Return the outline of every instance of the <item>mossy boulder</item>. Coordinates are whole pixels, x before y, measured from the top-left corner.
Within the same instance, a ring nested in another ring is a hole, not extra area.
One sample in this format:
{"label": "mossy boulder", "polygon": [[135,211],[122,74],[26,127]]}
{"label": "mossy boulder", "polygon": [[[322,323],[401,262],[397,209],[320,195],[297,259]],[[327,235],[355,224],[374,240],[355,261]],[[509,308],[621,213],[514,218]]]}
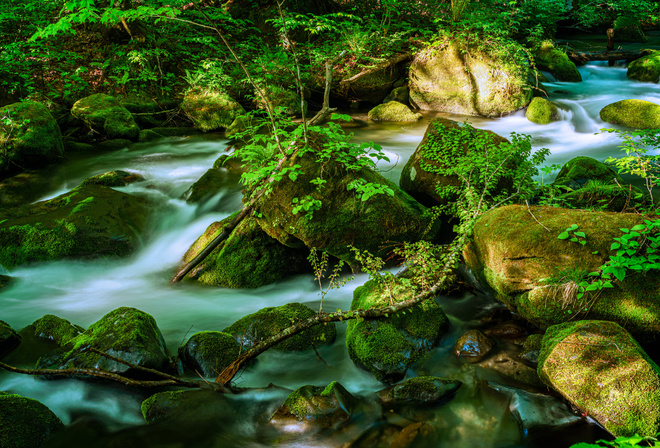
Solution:
{"label": "mossy boulder", "polygon": [[120,307],[107,314],[81,334],[73,338],[64,346],[40,358],[36,368],[55,369],[80,368],[87,369],[97,369],[129,376],[144,376],[144,372],[132,369],[128,366],[90,351],[91,348],[139,366],[159,370],[165,372],[171,370],[163,338],[154,318],[150,315],[134,308]]}
{"label": "mossy boulder", "polygon": [[45,440],[52,434],[64,427],[61,421],[48,407],[36,400],[15,394],[0,393],[0,447],[5,448],[40,448]]}
{"label": "mossy boulder", "polygon": [[375,121],[402,122],[414,122],[418,121],[422,118],[422,114],[413,112],[409,107],[397,101],[391,101],[379,105],[370,110],[368,114],[368,118]]}
{"label": "mossy boulder", "polygon": [[410,100],[412,105],[423,110],[430,110],[488,117],[499,117],[524,107],[528,104],[532,97],[532,91],[527,84],[529,68],[506,61],[492,52],[483,50],[475,44],[470,44],[466,49],[461,42],[448,39],[442,43],[425,48],[416,54],[411,65],[409,74]]}
{"label": "mossy boulder", "polygon": [[53,199],[12,209],[0,210],[0,265],[8,269],[27,263],[48,261],[69,258],[92,258],[130,255],[140,244],[140,236],[147,220],[149,208],[144,200],[103,186],[89,185],[76,188]]}
{"label": "mossy boulder", "polygon": [[533,123],[544,125],[559,120],[559,110],[556,105],[546,99],[539,97],[533,98],[526,111],[526,118]]}
{"label": "mossy boulder", "polygon": [[566,186],[574,190],[581,188],[586,185],[589,181],[599,181],[605,184],[624,183],[616,170],[610,166],[593,158],[584,156],[579,156],[571,159],[562,166],[552,185],[561,186]]}
{"label": "mossy boulder", "polygon": [[143,176],[138,173],[133,173],[121,170],[114,170],[85,179],[80,185],[82,186],[87,185],[100,185],[110,187],[119,187],[126,186],[132,183],[145,180]]}
{"label": "mossy boulder", "polygon": [[[302,116],[301,98],[300,95],[295,92],[276,85],[266,85],[265,92],[271,104],[275,108],[282,108],[285,114],[292,116]],[[265,110],[266,106],[261,98],[256,98],[257,108]],[[307,104],[305,100],[304,104],[304,111],[307,112]]]}
{"label": "mossy boulder", "polygon": [[110,139],[125,139],[133,141],[138,139],[140,130],[131,113],[123,106],[118,98],[105,94],[99,93],[84,98],[77,101],[72,107],[71,112],[75,117],[81,120],[91,129],[95,132],[108,137]]}
{"label": "mossy boulder", "polygon": [[[230,236],[209,254],[187,277],[202,284],[235,288],[256,288],[279,281],[288,276],[310,271],[310,266],[307,260],[308,250],[287,247],[265,233],[252,217],[245,217],[232,232]],[[183,263],[189,262],[222,232],[223,228],[233,220],[235,214],[223,220],[212,224],[206,230],[184,254]]]}
{"label": "mossy boulder", "polygon": [[478,362],[488,354],[492,350],[496,343],[479,330],[474,329],[468,331],[459,337],[454,346],[454,354],[459,357],[467,360],[470,362]]}
{"label": "mossy boulder", "polygon": [[389,387],[377,392],[385,407],[392,408],[403,406],[424,406],[435,405],[448,400],[459,390],[463,383],[459,380],[429,376],[419,376],[407,380],[399,384]]}
{"label": "mossy boulder", "polygon": [[189,339],[178,351],[179,357],[183,363],[187,368],[200,374],[207,378],[215,377],[234,361],[238,357],[241,347],[234,337],[228,333],[213,331],[204,331],[193,334]]}
{"label": "mossy boulder", "polygon": [[297,389],[289,395],[282,406],[271,417],[270,422],[276,425],[285,426],[298,423],[311,423],[322,428],[336,428],[349,420],[359,401],[352,395],[338,382],[334,381],[325,387],[309,385],[303,386]]}
{"label": "mossy boulder", "polygon": [[604,121],[609,123],[628,127],[636,129],[653,129],[660,128],[660,105],[648,101],[636,99],[626,99],[605,106],[600,112],[600,118]]}
{"label": "mossy boulder", "polygon": [[46,106],[40,103],[29,101],[24,101],[0,108],[0,117],[7,117],[7,121],[0,122],[0,178],[6,177],[8,174],[30,168],[42,167],[59,160],[63,157],[64,148],[61,131],[57,123]]}
{"label": "mossy boulder", "polygon": [[549,327],[545,335],[539,360],[538,373],[544,382],[594,419],[616,437],[639,435],[644,437],[655,436],[660,429],[660,369],[646,354],[629,333],[616,323],[607,321],[594,321],[582,320]]}
{"label": "mossy boulder", "polygon": [[[335,159],[341,155],[350,165],[356,162],[347,154],[334,154],[326,158],[307,153],[303,155],[297,154],[284,164],[283,170],[290,169],[297,165],[299,173],[295,181],[288,176],[273,184],[273,192],[261,201],[255,218],[261,228],[269,235],[285,245],[294,248],[315,248],[347,262],[355,269],[360,268],[351,246],[363,251],[367,250],[375,256],[386,258],[390,250],[383,247],[383,242],[387,240],[389,247],[398,242],[436,239],[441,225],[438,220],[433,220],[427,209],[393,183],[369,168],[350,169]],[[308,214],[300,202],[320,207]],[[321,189],[311,182],[319,177],[327,181]],[[355,186],[371,186],[363,194]],[[382,191],[382,194],[369,194],[373,190]]]}
{"label": "mossy boulder", "polygon": [[641,82],[647,82],[658,83],[660,80],[660,51],[653,51],[652,53],[635,60],[628,65],[627,76],[630,79]]}
{"label": "mossy boulder", "polygon": [[400,87],[396,87],[392,90],[388,96],[384,98],[383,103],[387,103],[391,101],[396,101],[405,105],[409,105],[410,93],[410,88],[406,85]]}
{"label": "mossy boulder", "polygon": [[[304,320],[315,315],[316,311],[300,303],[291,303],[280,306],[264,308],[255,313],[245,316],[222,331],[233,335],[243,347],[250,347],[257,342],[278,334],[298,321]],[[289,338],[276,345],[273,349],[283,351],[303,351],[315,346],[332,344],[336,337],[335,323],[325,325],[318,325]]]}
{"label": "mossy boulder", "polygon": [[[656,299],[660,286],[660,275],[654,269],[643,275],[629,271],[624,281],[611,288],[605,288],[596,295],[589,293],[577,299],[577,283],[589,278],[587,274],[597,270],[615,253],[609,249],[616,238],[623,236],[622,228],[629,229],[644,222],[644,216],[632,213],[615,213],[565,209],[550,207],[512,205],[491,210],[480,217],[475,224],[473,240],[465,247],[464,256],[467,265],[482,285],[511,310],[540,327],[544,328],[579,318],[616,321],[638,337],[652,338],[660,332],[660,304]],[[586,236],[584,245],[557,238],[559,234],[574,223]]]}
{"label": "mossy boulder", "polygon": [[10,325],[5,322],[0,320],[0,358],[6,354],[11,351],[19,345],[21,341],[21,337]]}
{"label": "mossy boulder", "polygon": [[236,176],[228,175],[228,170],[222,170],[221,167],[216,168],[214,164],[214,168],[208,170],[184,193],[184,197],[189,204],[196,203],[202,203],[212,198],[223,190],[234,188],[238,180]]}
{"label": "mossy boulder", "polygon": [[[402,170],[399,184],[401,188],[423,204],[429,207],[440,204],[446,204],[453,199],[444,196],[438,191],[447,186],[460,186],[461,182],[457,175],[446,175],[438,173],[438,169],[448,166],[453,166],[464,159],[489,149],[509,141],[489,130],[474,129],[474,133],[460,137],[462,127],[457,122],[440,117],[436,117],[430,122],[421,142]],[[510,186],[511,180],[504,177],[501,183],[496,186],[497,191]],[[484,140],[488,141],[492,144],[482,144]],[[462,142],[457,145],[456,140]]]}
{"label": "mossy boulder", "polygon": [[201,429],[197,423],[202,422],[202,428],[206,427],[205,423],[211,421],[211,427],[217,427],[217,423],[235,411],[230,402],[223,394],[209,390],[180,390],[155,393],[141,403],[141,412],[146,422],[152,424],[163,421],[170,422],[185,427],[190,427],[190,423],[194,422],[191,428]]}
{"label": "mossy boulder", "polygon": [[538,69],[550,72],[558,81],[575,82],[582,82],[581,75],[577,69],[575,64],[569,59],[566,53],[556,48],[551,41],[544,41],[535,53],[535,63]]}
{"label": "mossy boulder", "polygon": [[36,337],[49,340],[60,346],[67,344],[71,340],[85,331],[85,329],[78,325],[73,324],[67,320],[51,314],[47,314],[33,322],[31,326]]}
{"label": "mossy boulder", "polygon": [[[412,366],[434,347],[448,326],[448,320],[440,306],[434,300],[427,300],[403,313],[399,313],[380,320],[350,320],[347,327],[346,342],[348,353],[355,364],[373,374],[379,381],[389,384],[402,380],[411,365]],[[409,299],[414,295],[412,287],[407,279],[395,278],[381,281],[371,280],[355,290],[350,310],[365,309],[388,306],[393,297],[398,301]]]}
{"label": "mossy boulder", "polygon": [[230,127],[236,118],[244,112],[243,107],[226,93],[220,90],[214,89],[192,88],[185,95],[181,106],[182,110],[188,115],[196,128],[204,132],[224,129]]}

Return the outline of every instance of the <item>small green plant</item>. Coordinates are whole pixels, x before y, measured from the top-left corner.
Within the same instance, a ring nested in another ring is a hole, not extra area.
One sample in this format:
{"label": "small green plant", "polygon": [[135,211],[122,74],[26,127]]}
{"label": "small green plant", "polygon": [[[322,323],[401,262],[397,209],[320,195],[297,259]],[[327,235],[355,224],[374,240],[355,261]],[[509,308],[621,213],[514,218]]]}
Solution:
{"label": "small green plant", "polygon": [[[330,274],[326,277],[326,271],[329,264],[329,257],[327,253],[323,251],[319,257],[317,248],[312,248],[308,257],[308,260],[312,266],[315,278],[319,286],[321,299],[319,307],[319,312],[322,312],[326,294],[332,289],[338,289],[354,278],[352,277],[341,277],[341,273],[345,263],[341,260],[335,264]],[[328,285],[324,288],[323,281],[328,280]]]}
{"label": "small green plant", "polygon": [[576,224],[573,224],[567,228],[559,234],[557,238],[561,240],[566,240],[584,245],[586,244],[586,235],[584,232],[576,230],[580,227]]}
{"label": "small green plant", "polygon": [[304,198],[293,198],[292,202],[294,205],[292,212],[293,214],[297,214],[302,211],[307,219],[312,219],[314,211],[320,210],[323,202],[308,195]]}
{"label": "small green plant", "polygon": [[644,437],[637,435],[625,437],[619,437],[612,441],[600,440],[593,444],[584,442],[572,445],[570,448],[602,448],[606,447],[627,448],[652,447],[660,447],[660,443],[656,437]]}
{"label": "small green plant", "polygon": [[394,190],[387,186],[382,184],[378,184],[370,182],[366,182],[364,179],[356,179],[347,185],[347,191],[355,190],[357,198],[364,202],[370,198],[376,195],[382,194],[386,194],[390,196],[394,196]]}

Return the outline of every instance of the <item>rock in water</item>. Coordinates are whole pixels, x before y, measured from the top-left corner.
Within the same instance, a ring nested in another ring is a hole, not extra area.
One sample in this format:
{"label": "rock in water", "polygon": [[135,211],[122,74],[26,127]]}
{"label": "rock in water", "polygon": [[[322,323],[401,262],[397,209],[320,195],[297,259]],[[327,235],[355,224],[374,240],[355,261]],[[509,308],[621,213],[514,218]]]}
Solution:
{"label": "rock in water", "polygon": [[0,448],[40,448],[49,435],[64,427],[62,423],[53,412],[39,401],[14,394],[8,394],[0,391]]}
{"label": "rock in water", "polygon": [[83,98],[75,103],[71,110],[72,115],[86,123],[89,128],[102,135],[106,135],[109,139],[125,139],[133,141],[138,139],[140,130],[131,113],[120,103],[119,99],[109,95],[99,93]]}

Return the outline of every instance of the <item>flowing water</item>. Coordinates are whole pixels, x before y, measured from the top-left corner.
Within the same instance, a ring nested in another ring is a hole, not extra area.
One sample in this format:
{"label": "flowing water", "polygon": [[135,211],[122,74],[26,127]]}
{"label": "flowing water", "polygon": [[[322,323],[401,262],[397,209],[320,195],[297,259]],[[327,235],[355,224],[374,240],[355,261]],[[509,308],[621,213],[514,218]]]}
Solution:
{"label": "flowing water", "polygon": [[[62,261],[17,268],[10,273],[17,281],[0,292],[0,318],[18,330],[49,312],[86,327],[116,307],[131,306],[154,315],[172,354],[194,331],[221,330],[239,318],[264,307],[300,302],[319,309],[319,289],[310,276],[301,276],[255,290],[233,290],[185,283],[170,287],[169,281],[183,253],[208,225],[229,215],[240,206],[240,187],[229,177],[226,189],[202,206],[188,205],[180,197],[224,151],[228,142],[220,136],[207,135],[198,137],[165,139],[154,143],[133,145],[122,150],[69,160],[49,173],[52,186],[41,198],[51,198],[76,186],[85,178],[115,169],[137,171],[147,179],[119,190],[148,196],[160,204],[141,250],[128,260]],[[140,403],[149,393],[118,387],[72,380],[50,381],[0,372],[0,390],[36,398],[54,411],[77,438],[73,429],[92,418],[103,422],[106,428],[90,438],[99,446],[111,446],[112,440],[122,440],[122,446],[167,447],[226,446],[341,446],[349,440],[359,440],[355,446],[379,445],[376,434],[386,434],[388,425],[402,426],[421,417],[400,416],[394,423],[391,416],[367,412],[343,431],[294,433],[284,436],[268,428],[268,416],[281,404],[288,391],[305,384],[326,385],[336,379],[353,394],[362,398],[368,410],[373,404],[372,393],[384,387],[369,374],[355,367],[346,354],[343,338],[346,326],[339,324],[339,339],[331,346],[318,349],[321,360],[313,353],[264,353],[256,364],[235,378],[237,386],[255,389],[227,400],[230,411],[213,428],[146,428],[140,412]],[[435,427],[434,446],[470,447],[565,446],[579,440],[592,440],[605,434],[586,419],[562,429],[533,426],[534,418],[553,423],[543,412],[548,406],[515,386],[534,390],[533,386],[520,385],[491,369],[466,365],[451,355],[456,338],[468,329],[481,327],[504,306],[476,293],[438,299],[450,318],[451,329],[425,362],[410,373],[456,377],[466,383],[451,402],[426,412],[421,418]],[[534,148],[546,147],[552,150],[546,164],[561,163],[581,154],[601,160],[619,153],[617,136],[598,131],[609,126],[597,117],[604,105],[630,97],[660,103],[660,86],[626,80],[626,69],[593,63],[581,68],[583,83],[547,83],[550,98],[562,108],[562,120],[543,127],[528,122],[522,112],[494,120],[440,114],[459,121],[470,120],[475,127],[488,129],[507,137],[511,131],[531,135]],[[403,166],[418,144],[433,114],[414,124],[372,124],[354,131],[356,141],[372,141],[381,145],[392,161],[380,165],[386,177],[397,181]],[[368,279],[360,274],[350,284],[327,294],[324,309],[349,309],[353,290]],[[73,442],[66,446],[92,446],[91,442]],[[502,344],[502,357],[507,355],[507,344]],[[263,389],[271,383],[279,387]]]}

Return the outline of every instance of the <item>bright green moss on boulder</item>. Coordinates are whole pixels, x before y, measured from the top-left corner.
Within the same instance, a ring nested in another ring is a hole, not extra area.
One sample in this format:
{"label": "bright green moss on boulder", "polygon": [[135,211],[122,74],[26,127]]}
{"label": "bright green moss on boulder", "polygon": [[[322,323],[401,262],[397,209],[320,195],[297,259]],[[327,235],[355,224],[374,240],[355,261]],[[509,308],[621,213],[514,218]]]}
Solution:
{"label": "bright green moss on boulder", "polygon": [[178,350],[179,356],[186,367],[208,378],[217,376],[238,357],[241,347],[234,337],[228,333],[213,331],[204,331],[196,333]]}
{"label": "bright green moss on boulder", "polygon": [[377,106],[369,111],[368,118],[375,121],[402,122],[414,122],[418,121],[422,118],[422,114],[413,112],[409,107],[397,101],[390,101],[388,102]]}
{"label": "bright green moss on boulder", "polygon": [[77,118],[83,121],[94,131],[111,139],[125,139],[133,141],[138,140],[140,129],[133,118],[132,114],[120,103],[119,99],[109,95],[99,93],[84,98],[76,102],[71,109],[71,113]]}
{"label": "bright green moss on boulder", "polygon": [[421,376],[409,379],[399,384],[386,388],[378,393],[380,398],[387,407],[396,407],[404,405],[423,406],[435,405],[448,399],[454,395],[463,384],[461,381],[448,378],[444,378],[429,376]]}
{"label": "bright green moss on boulder", "polygon": [[600,114],[600,118],[606,122],[636,129],[653,129],[660,128],[660,105],[647,101],[635,99],[626,99],[610,104],[601,109]]}
{"label": "bright green moss on boulder", "polygon": [[660,51],[653,51],[652,53],[635,60],[628,65],[627,76],[628,78],[636,81],[658,83],[660,80]]}
{"label": "bright green moss on boulder", "polygon": [[121,307],[103,316],[100,320],[92,324],[86,331],[70,340],[66,345],[42,357],[37,364],[37,368],[58,369],[75,368],[98,369],[126,375],[139,375],[140,371],[134,372],[127,366],[89,351],[90,347],[140,366],[163,371],[170,371],[169,362],[165,349],[165,343],[153,317],[148,314],[134,308]]}
{"label": "bright green moss on boulder", "polygon": [[615,169],[591,157],[579,156],[571,159],[562,166],[553,184],[556,185],[563,185],[575,190],[581,188],[590,181],[599,181],[604,184],[623,183],[623,181]]}
{"label": "bright green moss on boulder", "polygon": [[[222,331],[233,335],[243,347],[250,347],[258,341],[266,339],[281,332],[295,323],[313,316],[317,313],[310,308],[300,303],[291,303],[281,306],[264,308],[255,313],[245,316]],[[318,325],[279,343],[274,349],[284,351],[301,351],[309,349],[314,345],[323,345],[332,344],[337,336],[334,322],[326,325]]]}
{"label": "bright green moss on boulder", "polygon": [[50,340],[61,346],[66,344],[72,339],[85,331],[82,327],[73,324],[67,320],[51,314],[47,314],[32,323],[31,326],[34,330],[34,333],[36,337]]}
{"label": "bright green moss on boulder", "polygon": [[0,393],[0,448],[40,448],[47,437],[64,426],[58,417],[48,408],[39,401],[13,394]]}
{"label": "bright green moss on boulder", "polygon": [[0,121],[0,179],[10,173],[19,171],[23,169],[41,167],[59,160],[63,157],[64,148],[60,128],[48,109],[43,104],[31,101],[26,101],[13,104],[0,108],[0,117],[6,117],[6,121]]}
{"label": "bright green moss on boulder", "polygon": [[535,54],[535,62],[538,69],[550,72],[558,81],[577,82],[581,82],[582,78],[574,63],[568,57],[566,53],[556,48],[551,41],[544,41]]}
{"label": "bright green moss on boulder", "polygon": [[547,124],[559,120],[559,110],[556,105],[545,99],[540,97],[533,98],[526,111],[526,118],[530,121],[537,124]]}
{"label": "bright green moss on boulder", "polygon": [[21,340],[21,336],[5,322],[0,320],[0,358],[18,346]]}
{"label": "bright green moss on boulder", "polygon": [[92,258],[129,255],[140,245],[140,234],[146,223],[148,216],[148,206],[144,200],[103,186],[91,185],[76,188],[53,199],[12,209],[0,210],[0,265],[8,269],[27,263],[48,261],[69,258]]}
{"label": "bright green moss on boulder", "polygon": [[352,395],[338,382],[334,381],[325,387],[308,385],[298,388],[288,396],[284,403],[272,416],[270,422],[280,426],[298,422],[312,422],[316,425],[325,428],[335,428],[346,422],[351,416],[353,411],[357,406],[357,399]]}
{"label": "bright green moss on boulder", "polygon": [[195,88],[190,90],[185,95],[181,107],[194,123],[195,128],[205,132],[228,128],[234,121],[236,117],[244,112],[243,107],[223,91],[210,89]]}
{"label": "bright green moss on boulder", "polygon": [[[372,373],[379,381],[390,384],[402,380],[408,369],[435,345],[448,325],[448,319],[438,304],[432,300],[427,300],[404,313],[400,313],[376,321],[360,320],[350,320],[347,327],[346,342],[348,353],[354,363]],[[412,298],[413,290],[409,282],[405,279],[395,278],[387,281],[389,286],[375,280],[371,280],[355,290],[350,310],[365,309],[390,305],[391,296],[397,301]]]}
{"label": "bright green moss on boulder", "polygon": [[90,177],[86,179],[80,184],[81,186],[88,185],[101,185],[111,187],[122,187],[138,181],[143,181],[144,177],[137,173],[131,173],[121,170],[115,170],[109,172]]}
{"label": "bright green moss on boulder", "polygon": [[[290,248],[285,246],[265,233],[252,217],[247,217],[233,230],[229,238],[212,251],[187,277],[203,284],[236,288],[256,288],[279,281],[291,275],[310,271],[310,266],[307,260],[309,250]],[[210,243],[235,216],[235,214],[221,221],[211,224],[187,251],[183,258],[184,263],[189,262]]]}
{"label": "bright green moss on boulder", "polygon": [[639,435],[644,437],[655,436],[660,429],[660,369],[646,354],[630,334],[614,322],[602,321],[576,321],[550,327],[545,334],[539,359],[538,372],[541,379],[575,405],[597,421],[615,437]]}

